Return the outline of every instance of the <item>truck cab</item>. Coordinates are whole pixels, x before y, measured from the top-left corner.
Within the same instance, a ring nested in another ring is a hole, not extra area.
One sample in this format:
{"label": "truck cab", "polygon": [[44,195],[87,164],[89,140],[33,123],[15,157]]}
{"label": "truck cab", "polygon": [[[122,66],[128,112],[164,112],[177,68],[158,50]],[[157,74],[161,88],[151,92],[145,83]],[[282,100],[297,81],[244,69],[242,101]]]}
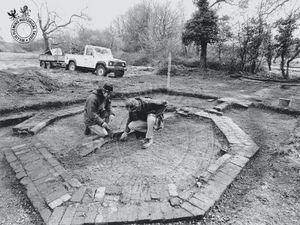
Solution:
{"label": "truck cab", "polygon": [[77,68],[86,68],[91,69],[95,71],[96,75],[105,76],[110,72],[114,72],[116,77],[122,77],[126,69],[126,62],[122,60],[114,58],[110,49],[98,46],[86,45],[84,51],[82,55],[76,54],[65,54],[65,62],[69,70],[73,71]]}

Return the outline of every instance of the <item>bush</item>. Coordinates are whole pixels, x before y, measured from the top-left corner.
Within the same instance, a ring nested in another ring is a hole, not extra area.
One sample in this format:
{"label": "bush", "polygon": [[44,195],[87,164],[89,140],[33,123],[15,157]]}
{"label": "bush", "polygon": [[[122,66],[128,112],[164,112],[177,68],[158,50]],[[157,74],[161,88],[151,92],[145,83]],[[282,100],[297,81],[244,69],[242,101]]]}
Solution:
{"label": "bush", "polygon": [[172,59],[172,65],[182,65],[186,67],[199,67],[200,62],[199,59],[195,58],[190,58],[178,57],[174,57],[176,58]]}
{"label": "bush", "polygon": [[115,57],[121,58],[121,59],[126,61],[128,65],[139,66],[147,66],[152,63],[152,59],[150,58],[148,54],[147,55],[144,51],[140,51],[138,52],[121,52],[114,54],[117,56]]}
{"label": "bush", "polygon": [[[191,71],[191,67],[187,67],[183,65],[174,65],[176,64],[172,62],[171,68],[171,72],[172,76],[182,76],[188,74],[186,73]],[[164,61],[158,64],[156,74],[159,75],[167,75],[168,71],[168,62],[166,61]],[[192,68],[193,71],[196,68]]]}

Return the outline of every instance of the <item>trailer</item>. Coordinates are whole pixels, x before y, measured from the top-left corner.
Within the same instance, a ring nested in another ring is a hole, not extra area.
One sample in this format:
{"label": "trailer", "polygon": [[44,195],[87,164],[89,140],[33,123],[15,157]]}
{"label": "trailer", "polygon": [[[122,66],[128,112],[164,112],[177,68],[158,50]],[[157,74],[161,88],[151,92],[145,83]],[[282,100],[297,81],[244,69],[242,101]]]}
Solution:
{"label": "trailer", "polygon": [[65,67],[65,56],[62,51],[61,48],[57,48],[49,50],[43,54],[39,55],[39,57],[40,67],[43,68],[49,69],[52,67]]}

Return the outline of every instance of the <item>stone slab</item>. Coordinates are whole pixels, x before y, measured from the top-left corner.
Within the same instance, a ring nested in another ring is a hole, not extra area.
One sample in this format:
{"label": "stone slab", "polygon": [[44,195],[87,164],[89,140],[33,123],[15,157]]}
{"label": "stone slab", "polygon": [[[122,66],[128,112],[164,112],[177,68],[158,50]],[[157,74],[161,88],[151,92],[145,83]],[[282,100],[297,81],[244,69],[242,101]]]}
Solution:
{"label": "stone slab", "polygon": [[116,206],[112,206],[108,208],[107,209],[107,222],[110,223],[115,223],[119,221],[118,216],[118,208]]}
{"label": "stone slab", "polygon": [[138,216],[137,220],[140,222],[145,222],[150,220],[150,212],[149,203],[145,202],[142,202],[138,207]]}
{"label": "stone slab", "polygon": [[217,182],[222,184],[223,185],[227,186],[231,184],[234,180],[235,178],[232,177],[227,175],[228,174],[225,174],[221,171],[219,171],[213,175],[211,179]]}
{"label": "stone slab", "polygon": [[60,221],[63,216],[66,209],[65,207],[59,207],[55,208],[51,216],[50,217],[47,225],[59,225]]}
{"label": "stone slab", "polygon": [[3,153],[5,153],[5,157],[8,163],[10,163],[17,160],[17,158],[14,154],[12,150],[8,149]]}
{"label": "stone slab", "polygon": [[214,173],[219,169],[219,167],[231,157],[231,154],[227,154],[229,153],[225,154],[216,160],[215,163],[211,164],[208,168],[207,171],[213,174]]}
{"label": "stone slab", "polygon": [[150,214],[150,218],[151,222],[156,221],[161,221],[163,219],[163,215],[162,211],[160,207],[160,203],[158,202],[150,202],[149,204]]}
{"label": "stone slab", "polygon": [[27,147],[27,144],[23,144],[19,145],[11,147],[11,149],[15,152],[16,152]]}
{"label": "stone slab", "polygon": [[72,221],[71,225],[80,225],[84,224],[85,219],[86,215],[86,212],[80,211],[76,211],[72,220]]}
{"label": "stone slab", "polygon": [[195,206],[188,202],[184,202],[180,207],[184,209],[190,213],[194,216],[203,216],[205,212],[205,211]]}
{"label": "stone slab", "polygon": [[103,201],[105,194],[105,192],[106,188],[104,187],[100,187],[96,189],[95,197],[95,201],[101,201],[99,202]]}
{"label": "stone slab", "polygon": [[221,171],[231,177],[235,178],[240,172],[242,168],[234,164],[230,163],[226,163],[221,169],[220,167],[220,171]]}
{"label": "stone slab", "polygon": [[43,210],[39,210],[40,215],[45,223],[47,223],[52,213],[50,209],[46,208],[41,209]]}
{"label": "stone slab", "polygon": [[73,188],[79,188],[82,184],[77,180],[79,179],[74,178],[70,178],[72,179],[66,180]]}
{"label": "stone slab", "polygon": [[189,199],[189,203],[190,203],[198,208],[199,208],[204,211],[202,212],[204,216],[204,213],[211,208],[214,204],[214,202],[212,201],[199,200],[198,198],[193,197]]}
{"label": "stone slab", "polygon": [[60,222],[60,225],[71,225],[73,218],[76,212],[76,206],[74,205],[70,205],[66,210]]}
{"label": "stone slab", "polygon": [[94,224],[96,217],[98,213],[98,211],[96,207],[92,207],[87,211],[86,216],[84,222],[84,224]]}
{"label": "stone slab", "polygon": [[122,191],[122,188],[119,186],[118,186],[112,185],[114,186],[109,186],[105,188],[105,194],[110,195],[120,195]]}
{"label": "stone slab", "polygon": [[168,202],[163,202],[160,204],[160,208],[162,212],[164,220],[170,220],[174,219],[174,215],[173,208]]}
{"label": "stone slab", "polygon": [[169,200],[170,205],[176,207],[174,206],[178,206],[182,204],[182,199],[181,199],[177,197],[171,197]]}
{"label": "stone slab", "polygon": [[244,167],[249,160],[248,158],[242,156],[237,154],[238,155],[236,155],[229,161],[232,163],[238,166],[243,167]]}
{"label": "stone slab", "polygon": [[178,196],[177,187],[175,184],[168,184],[168,188],[169,194],[171,197],[175,197]]}
{"label": "stone slab", "polygon": [[173,215],[174,219],[178,219],[182,220],[183,219],[190,218],[194,215],[192,214],[186,210],[180,207],[178,208],[173,208]]}
{"label": "stone slab", "polygon": [[79,189],[74,192],[70,201],[73,202],[81,202],[85,193],[87,188],[85,186],[81,186]]}
{"label": "stone slab", "polygon": [[71,196],[68,194],[66,194],[62,196],[61,197],[53,201],[48,204],[50,208],[54,209],[55,208],[58,206],[59,206],[63,203],[71,199]]}
{"label": "stone slab", "polygon": [[127,221],[129,222],[133,222],[137,220],[138,218],[138,206],[136,205],[128,205],[127,208]]}
{"label": "stone slab", "polygon": [[100,138],[102,139],[91,141],[93,142],[85,143],[83,144],[79,151],[79,155],[83,157],[86,156],[100,148],[106,143],[110,140],[105,140],[104,138]]}

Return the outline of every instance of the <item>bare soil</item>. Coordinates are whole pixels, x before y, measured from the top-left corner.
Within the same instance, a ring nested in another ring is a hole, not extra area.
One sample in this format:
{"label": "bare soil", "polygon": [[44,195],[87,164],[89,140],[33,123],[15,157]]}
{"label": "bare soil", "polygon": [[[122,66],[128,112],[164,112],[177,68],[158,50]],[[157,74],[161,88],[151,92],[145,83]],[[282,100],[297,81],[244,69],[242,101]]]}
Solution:
{"label": "bare soil", "polygon": [[299,141],[297,147],[290,151],[285,150],[290,142],[297,142],[292,138],[290,139],[292,132],[300,125],[297,118],[261,110],[251,108],[245,111],[234,110],[227,113],[243,130],[249,134],[260,147],[258,154],[255,157],[243,170],[231,187],[227,190],[217,206],[214,207],[201,224],[297,224],[300,220],[300,206],[299,202],[300,194],[299,189],[300,173]]}
{"label": "bare soil", "polygon": [[[299,138],[291,137],[295,129],[300,130],[299,118],[252,108],[244,111],[236,110],[229,111],[226,115],[230,117],[244,130],[248,133],[261,148],[259,152],[225,193],[220,201],[202,221],[182,222],[182,224],[297,224],[300,219],[299,193],[300,173]],[[24,54],[11,54],[1,53],[0,60],[1,85],[0,92],[0,102],[1,108],[58,100],[85,98],[96,87],[106,82],[112,83],[116,91],[137,91],[166,86],[166,76],[155,75],[155,71],[149,68],[129,67],[124,77],[120,79],[109,77],[97,77],[94,73],[81,71],[72,73],[63,69],[44,70],[39,68],[36,56]],[[243,79],[235,79],[215,71],[204,72],[198,69],[193,69],[171,78],[171,86],[174,90],[193,92],[224,97],[232,97],[259,100],[272,105],[278,105],[278,99],[282,97],[289,98],[300,96],[300,91],[299,87],[281,88],[281,83],[251,81]],[[41,220],[25,196],[22,188],[15,179],[11,171],[2,158],[4,154],[0,153],[0,172],[1,176],[0,187],[1,200],[0,207],[0,224],[41,224]],[[33,139],[46,140],[53,150],[61,159],[74,149],[79,143],[79,139],[83,137],[82,114],[60,121],[48,127],[35,137],[18,137],[12,136],[11,127],[0,128],[0,143],[1,149],[6,146],[19,143],[25,140],[29,141]],[[131,140],[136,149],[129,151],[128,142],[122,145],[123,152],[112,152],[110,147],[114,147],[115,143],[105,146],[109,150],[101,157],[102,152],[96,152],[98,159],[103,160],[108,156],[112,158],[122,153],[124,157],[148,153],[140,151],[138,142],[134,139]],[[168,101],[184,106],[190,106],[194,108],[211,107],[216,103],[184,97],[166,96]],[[169,127],[164,132],[171,138],[174,134],[173,128]],[[198,129],[188,119],[187,123],[193,132]],[[80,175],[82,164],[67,165],[78,169]],[[200,123],[200,127],[209,128],[209,124]],[[85,159],[78,162],[89,162],[90,156]],[[130,162],[138,164],[132,157]],[[179,123],[174,127],[180,127],[184,124]],[[23,82],[18,82],[19,75]],[[160,152],[158,147],[155,152]],[[146,170],[146,164],[142,169]],[[119,143],[117,148],[121,149]]]}
{"label": "bare soil", "polygon": [[[123,186],[131,181],[134,177],[142,177],[148,187],[152,183],[161,183],[163,184],[174,183],[183,189],[192,184],[187,182],[197,171],[206,169],[208,165],[203,163],[203,160],[212,162],[215,161],[220,150],[219,145],[216,145],[218,138],[214,133],[211,123],[198,122],[180,118],[172,117],[165,120],[165,128],[161,131],[154,133],[154,143],[148,150],[141,150],[141,141],[132,136],[127,142],[122,142],[114,141],[103,146],[100,150],[85,157],[81,158],[76,153],[76,147],[67,153],[61,156],[60,159],[66,167],[75,173],[80,180],[92,187],[96,188],[100,186],[113,186],[111,185]],[[65,121],[66,125],[70,121]],[[46,135],[51,139],[51,135]],[[80,121],[73,121],[77,123]]]}
{"label": "bare soil", "polygon": [[[149,186],[149,183],[176,183],[179,187],[183,189],[188,185],[193,185],[187,182],[194,174],[200,170],[204,170],[210,164],[203,164],[203,160],[212,162],[217,158],[220,148],[223,144],[223,149],[228,148],[224,139],[213,131],[212,124],[208,122],[182,118],[170,113],[166,114],[165,129],[154,133],[154,143],[149,150],[141,150],[141,141],[132,136],[127,142],[122,142],[114,141],[103,146],[100,150],[85,157],[80,157],[78,152],[82,143],[85,138],[84,132],[83,115],[78,115],[59,121],[43,130],[35,138],[49,146],[50,150],[57,156],[67,169],[75,173],[80,180],[92,187],[96,188],[102,185],[107,186],[115,185],[120,186],[124,185],[135,177],[143,177],[148,181],[144,183]],[[116,115],[115,120],[111,125],[114,129],[118,129],[126,123],[128,113],[122,106],[125,102],[113,101],[113,109]],[[163,98],[169,100],[173,103],[178,104],[182,102],[181,98],[176,99],[176,96],[167,96],[159,95],[152,98]],[[199,104],[200,100],[195,98],[191,102]]]}

